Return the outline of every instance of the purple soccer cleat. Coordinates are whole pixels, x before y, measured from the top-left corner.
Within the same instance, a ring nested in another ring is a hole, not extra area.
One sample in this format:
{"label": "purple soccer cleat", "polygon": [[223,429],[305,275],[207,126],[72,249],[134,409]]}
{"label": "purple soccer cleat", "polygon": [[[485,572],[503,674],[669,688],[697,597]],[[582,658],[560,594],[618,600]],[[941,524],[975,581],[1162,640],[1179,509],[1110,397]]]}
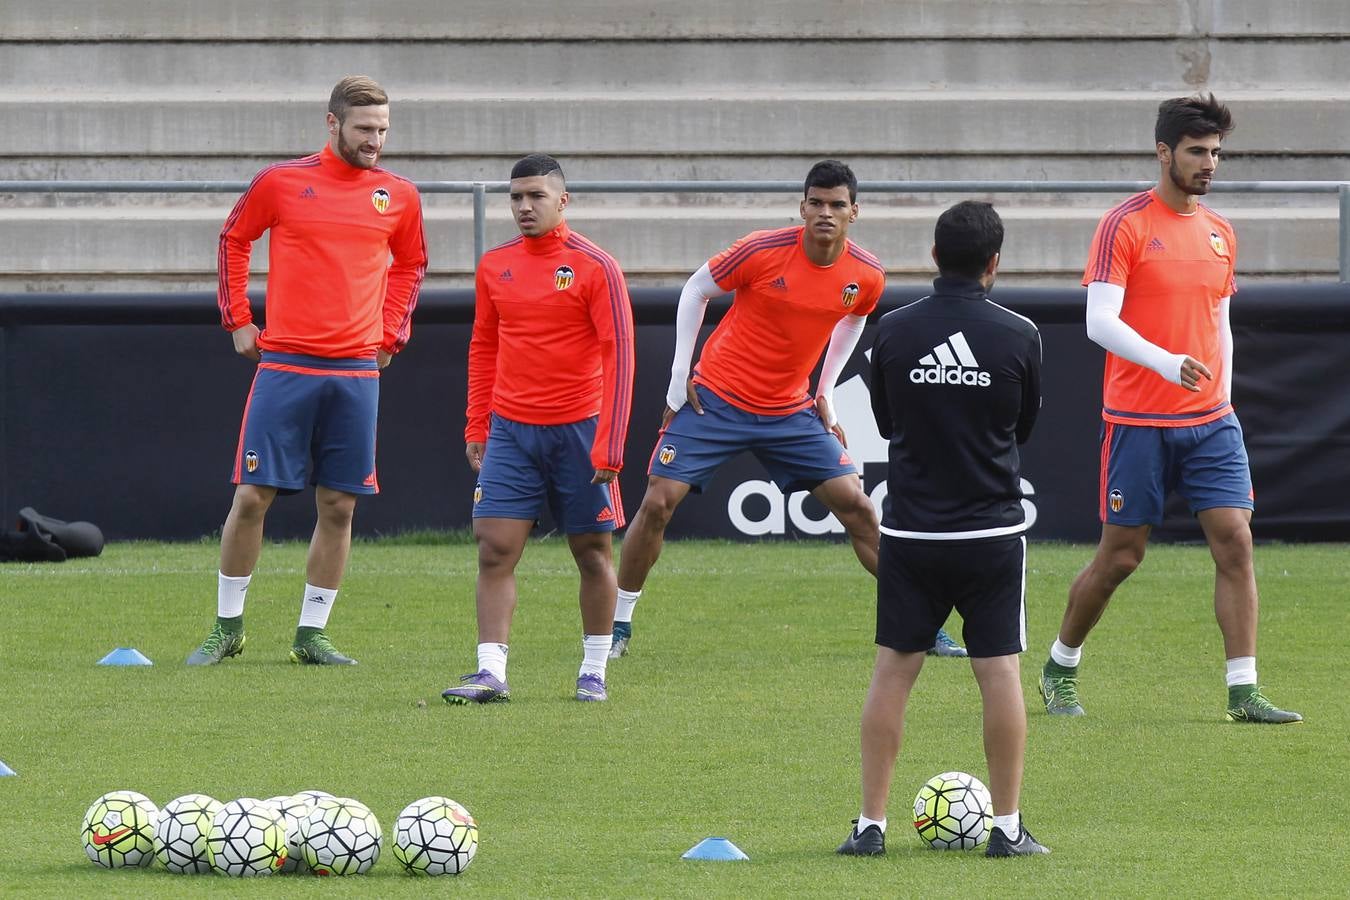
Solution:
{"label": "purple soccer cleat", "polygon": [[604,681],[600,676],[590,673],[586,673],[578,677],[576,684],[576,700],[587,702],[607,701],[607,693]]}
{"label": "purple soccer cleat", "polygon": [[498,679],[488,671],[483,670],[478,672],[461,676],[461,684],[443,691],[442,696],[445,702],[452,704],[485,703],[510,701],[510,692],[506,681]]}

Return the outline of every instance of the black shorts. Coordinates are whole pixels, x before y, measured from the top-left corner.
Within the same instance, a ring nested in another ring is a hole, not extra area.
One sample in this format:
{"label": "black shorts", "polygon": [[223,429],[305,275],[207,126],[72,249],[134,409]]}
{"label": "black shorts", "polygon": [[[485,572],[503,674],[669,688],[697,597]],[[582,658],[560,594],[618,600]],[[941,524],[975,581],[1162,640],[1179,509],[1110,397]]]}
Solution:
{"label": "black shorts", "polygon": [[879,554],[876,643],[900,652],[922,652],[931,648],[938,632],[954,607],[963,619],[962,638],[971,657],[993,657],[1021,653],[1026,649],[1025,586],[1026,537],[1022,536],[973,541],[930,541],[893,538],[882,534]]}

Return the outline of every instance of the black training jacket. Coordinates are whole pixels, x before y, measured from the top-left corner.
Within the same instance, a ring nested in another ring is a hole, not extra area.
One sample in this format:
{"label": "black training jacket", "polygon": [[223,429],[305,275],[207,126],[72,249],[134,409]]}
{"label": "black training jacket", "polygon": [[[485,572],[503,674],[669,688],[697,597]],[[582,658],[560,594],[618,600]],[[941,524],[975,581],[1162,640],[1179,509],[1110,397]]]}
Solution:
{"label": "black training jacket", "polygon": [[871,357],[871,403],[880,434],[889,440],[888,494],[882,516],[882,532],[895,537],[929,540],[979,539],[1017,534],[1024,530],[1018,444],[1027,441],[1040,407],[1041,340],[1034,322],[989,300],[978,281],[940,277],[934,280],[934,293],[881,317]]}

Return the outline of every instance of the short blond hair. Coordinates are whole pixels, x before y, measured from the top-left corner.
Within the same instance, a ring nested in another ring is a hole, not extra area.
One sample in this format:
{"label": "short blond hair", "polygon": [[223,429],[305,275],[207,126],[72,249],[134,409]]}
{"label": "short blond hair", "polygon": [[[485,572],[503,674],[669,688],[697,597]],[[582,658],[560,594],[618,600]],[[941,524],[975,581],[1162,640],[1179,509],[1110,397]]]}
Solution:
{"label": "short blond hair", "polygon": [[346,111],[352,107],[388,105],[388,97],[385,91],[374,79],[364,75],[351,75],[343,78],[336,84],[330,96],[328,112],[334,115],[340,122],[345,119]]}

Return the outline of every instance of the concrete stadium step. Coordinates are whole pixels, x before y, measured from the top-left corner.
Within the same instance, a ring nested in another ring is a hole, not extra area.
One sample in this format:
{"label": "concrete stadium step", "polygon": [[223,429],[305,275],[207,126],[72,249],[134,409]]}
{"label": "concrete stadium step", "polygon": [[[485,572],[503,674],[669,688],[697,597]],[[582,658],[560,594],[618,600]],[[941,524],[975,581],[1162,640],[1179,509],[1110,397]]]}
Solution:
{"label": "concrete stadium step", "polygon": [[0,81],[11,95],[24,93],[35,100],[76,99],[95,85],[100,94],[123,92],[140,99],[168,98],[188,87],[210,97],[227,84],[230,95],[274,93],[281,84],[291,95],[308,95],[321,106],[335,80],[334,59],[358,59],[361,70],[381,81],[396,101],[450,85],[475,91],[621,92],[664,90],[676,83],[683,91],[733,89],[749,94],[781,91],[785,85],[812,90],[967,90],[1014,84],[1020,89],[1133,90],[1181,94],[1200,86],[1221,94],[1233,90],[1311,89],[1350,82],[1350,56],[1340,38],[1305,40],[1113,39],[976,41],[972,40],[758,41],[547,41],[523,46],[515,41],[336,42],[259,42],[223,43],[134,41],[99,43],[14,43],[0,46]]}
{"label": "concrete stadium step", "polygon": [[1295,4],[1253,0],[1117,0],[1111,3],[1066,3],[1061,0],[1024,0],[1014,3],[991,3],[986,0],[946,0],[940,3],[862,3],[857,0],[777,0],[772,5],[727,3],[722,0],[629,0],[620,6],[606,0],[575,0],[566,4],[523,3],[518,0],[460,0],[449,7],[431,0],[391,0],[378,4],[341,0],[236,0],[228,4],[205,0],[104,0],[98,4],[18,3],[0,5],[0,33],[12,40],[124,39],[134,37],[232,40],[258,38],[382,40],[387,39],[580,39],[642,37],[660,39],[883,38],[944,37],[1146,36],[1186,33],[1247,37],[1261,34],[1316,35],[1350,33],[1350,5],[1332,0],[1314,0]]}
{"label": "concrete stadium step", "polygon": [[[204,288],[214,284],[218,233],[227,209],[185,210],[0,210],[0,290],[97,278],[106,273],[103,289],[112,290],[122,281],[172,278]],[[747,231],[794,224],[794,210],[634,209],[572,210],[571,225],[612,252],[636,283],[680,281],[716,252]],[[1335,209],[1221,208],[1233,222],[1239,238],[1240,274],[1333,274],[1337,269],[1337,222]],[[1000,208],[1007,225],[1003,269],[1005,275],[1043,276],[1058,283],[1080,277],[1093,229],[1107,203],[1092,209]],[[928,254],[934,222],[943,206],[869,209],[854,228],[856,241],[876,253],[894,274],[905,276],[925,275],[932,268]],[[432,284],[468,284],[473,265],[471,218],[465,210],[431,210],[426,215]],[[489,247],[515,234],[505,210],[495,210],[489,217]],[[255,249],[255,269],[265,270],[265,241]]]}
{"label": "concrete stadium step", "polygon": [[[447,95],[410,98],[399,102],[398,139],[404,147],[436,156],[526,152],[544,144],[560,155],[653,154],[773,155],[940,154],[1061,153],[1070,148],[1090,148],[1100,153],[1134,153],[1147,146],[1141,123],[1152,123],[1161,95],[1136,92],[945,91],[849,93],[790,92],[749,101],[730,92],[704,97],[680,93],[612,95]],[[114,94],[98,99],[54,100],[40,104],[6,98],[0,104],[3,155],[141,154],[146,156],[236,154],[241,146],[268,157],[283,157],[315,142],[317,113],[314,97],[165,96],[150,104]],[[1350,143],[1350,118],[1344,115],[1350,87],[1322,91],[1230,92],[1226,98],[1242,128],[1229,142],[1232,150],[1284,154],[1343,154]]]}

